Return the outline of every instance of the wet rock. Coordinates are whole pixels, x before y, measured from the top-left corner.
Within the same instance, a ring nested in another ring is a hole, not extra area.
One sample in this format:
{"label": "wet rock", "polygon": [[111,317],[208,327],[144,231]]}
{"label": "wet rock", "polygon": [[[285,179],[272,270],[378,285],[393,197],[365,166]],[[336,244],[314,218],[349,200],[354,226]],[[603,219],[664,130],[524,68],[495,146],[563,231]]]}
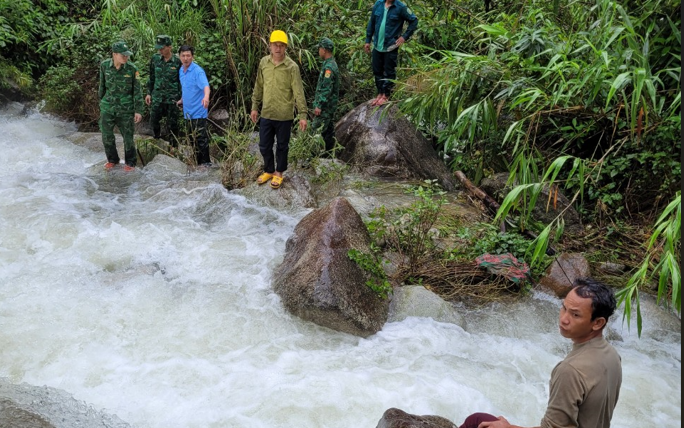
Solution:
{"label": "wet rock", "polygon": [[348,250],[353,249],[370,253],[370,239],[365,225],[356,211],[345,198],[336,198],[323,208],[313,211],[302,219],[287,242],[284,260],[274,271],[273,287],[288,311],[301,318],[329,328],[363,337],[369,336],[379,331],[387,319],[388,301],[375,294],[366,284],[369,275],[348,257]]}
{"label": "wet rock", "polygon": [[279,189],[272,189],[268,183],[260,185],[256,183],[256,177],[246,187],[233,190],[234,193],[242,195],[263,205],[279,209],[286,209],[292,211],[296,211],[306,208],[313,208],[317,207],[317,201],[312,189],[311,183],[303,173],[287,171],[284,175],[285,179]]}
{"label": "wet rock", "polygon": [[590,276],[590,269],[588,261],[580,253],[563,253],[550,265],[546,272],[544,277],[542,277],[538,284],[550,290],[560,298],[564,298],[570,290],[576,279],[581,278],[585,278]]}
{"label": "wet rock", "polygon": [[110,428],[132,428],[129,424],[120,419],[117,415],[103,412],[96,409],[82,401],[77,400],[70,394],[62,390],[46,386],[36,386],[25,383],[17,384],[11,383],[5,378],[0,377],[0,428]]}
{"label": "wet rock", "polygon": [[452,304],[444,300],[436,294],[422,286],[411,286],[407,285],[395,289],[390,306],[388,321],[391,322],[404,320],[408,317],[426,317],[431,318],[437,321],[456,324],[463,327],[465,323],[463,317]]}
{"label": "wet rock", "polygon": [[216,109],[211,111],[209,115],[210,123],[216,126],[224,128],[228,127],[230,118],[229,112],[225,109]]}
{"label": "wet rock", "polygon": [[0,399],[0,427],[5,427],[9,428],[13,427],[30,428],[57,428],[51,424],[39,415],[33,413],[19,407],[13,402],[7,399]]}
{"label": "wet rock", "polygon": [[418,416],[407,413],[399,409],[391,408],[386,410],[375,428],[457,428],[456,425],[447,419],[442,417],[429,415],[425,416]]}
{"label": "wet rock", "polygon": [[335,135],[338,141],[344,148],[338,157],[349,164],[355,169],[375,177],[390,177],[398,179],[436,179],[445,190],[454,190],[457,186],[456,181],[444,163],[437,155],[430,143],[398,110],[395,106],[379,108],[371,106],[367,101],[347,113],[336,125]]}

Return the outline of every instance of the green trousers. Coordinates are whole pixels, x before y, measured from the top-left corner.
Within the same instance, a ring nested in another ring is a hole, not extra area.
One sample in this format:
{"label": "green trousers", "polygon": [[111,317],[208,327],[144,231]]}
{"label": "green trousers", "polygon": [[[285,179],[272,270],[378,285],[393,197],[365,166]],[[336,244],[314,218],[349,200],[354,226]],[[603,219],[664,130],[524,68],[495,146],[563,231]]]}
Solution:
{"label": "green trousers", "polygon": [[134,135],[134,113],[130,112],[124,113],[103,111],[100,117],[100,128],[107,161],[115,164],[119,164],[120,158],[116,146],[116,142],[114,132],[114,127],[117,126],[123,138],[125,155],[125,163],[130,166],[135,167],[137,162],[137,156],[136,149],[133,137]]}

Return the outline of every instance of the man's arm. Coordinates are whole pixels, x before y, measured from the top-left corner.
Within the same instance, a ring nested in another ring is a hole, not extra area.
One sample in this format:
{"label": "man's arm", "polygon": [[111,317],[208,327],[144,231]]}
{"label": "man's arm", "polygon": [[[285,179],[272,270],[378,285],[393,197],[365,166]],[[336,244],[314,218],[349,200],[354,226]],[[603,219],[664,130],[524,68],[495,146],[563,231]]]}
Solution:
{"label": "man's arm", "polygon": [[258,116],[258,111],[261,104],[263,100],[263,76],[262,63],[260,62],[257,72],[257,76],[254,87],[252,95],[252,106],[250,116],[251,120],[256,123]]}
{"label": "man's arm", "polygon": [[[503,416],[499,416],[497,421],[487,422],[483,422],[478,425],[478,428],[525,428],[520,426],[515,425],[511,425]],[[536,428],[542,428],[540,427],[533,427]]]}
{"label": "man's arm", "polygon": [[140,81],[140,76],[137,67],[133,66],[134,70],[133,89],[132,87],[133,93],[134,112],[135,110],[134,119],[134,123],[139,123],[142,119],[142,115],[144,107],[143,102],[142,89]]}
{"label": "man's arm", "polygon": [[372,37],[374,33],[375,27],[375,3],[371,9],[371,14],[367,25],[366,32],[366,36],[365,43],[368,44],[372,41]]}
{"label": "man's arm", "polygon": [[206,73],[203,68],[200,67],[199,70],[198,79],[197,83],[199,88],[203,90],[204,96],[201,102],[202,107],[208,109],[210,97],[210,88]]}
{"label": "man's arm", "polygon": [[155,83],[155,69],[154,58],[153,56],[150,60],[148,73],[148,77],[147,94],[151,95],[153,91]]}
{"label": "man's arm", "polygon": [[294,98],[299,120],[299,126],[302,131],[306,130],[307,122],[306,118],[308,110],[300,73],[299,68],[295,63],[292,69],[292,87]]}
{"label": "man's arm", "polygon": [[377,3],[376,2],[371,9],[371,15],[368,22],[366,32],[366,38],[365,42],[364,49],[366,53],[370,53],[371,49],[370,42],[371,44],[372,39],[375,29],[375,10]]}
{"label": "man's arm", "polygon": [[409,23],[408,28],[402,36],[406,42],[411,37],[416,30],[418,25],[418,19],[415,14],[413,14],[409,8],[405,7],[401,12],[402,18]]}
{"label": "man's arm", "polygon": [[208,85],[204,87],[204,96],[202,100],[202,106],[206,109],[208,109],[210,97],[210,88]]}
{"label": "man's arm", "polygon": [[106,82],[104,64],[104,60],[100,65],[99,79],[98,94],[99,99],[102,100],[106,92]]}

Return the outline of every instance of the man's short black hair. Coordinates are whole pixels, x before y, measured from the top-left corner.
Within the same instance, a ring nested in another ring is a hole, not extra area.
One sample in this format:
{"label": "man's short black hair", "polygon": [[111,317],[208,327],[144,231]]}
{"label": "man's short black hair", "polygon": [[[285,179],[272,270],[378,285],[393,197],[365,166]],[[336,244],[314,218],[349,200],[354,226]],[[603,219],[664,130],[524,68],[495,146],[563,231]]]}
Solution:
{"label": "man's short black hair", "polygon": [[578,296],[584,298],[591,298],[592,302],[592,320],[603,317],[608,321],[615,311],[617,306],[616,300],[612,288],[592,278],[580,278],[576,280],[573,288]]}
{"label": "man's short black hair", "polygon": [[194,56],[194,49],[192,46],[188,45],[182,45],[179,49],[178,54],[179,52],[179,56],[182,52],[190,51],[192,56]]}

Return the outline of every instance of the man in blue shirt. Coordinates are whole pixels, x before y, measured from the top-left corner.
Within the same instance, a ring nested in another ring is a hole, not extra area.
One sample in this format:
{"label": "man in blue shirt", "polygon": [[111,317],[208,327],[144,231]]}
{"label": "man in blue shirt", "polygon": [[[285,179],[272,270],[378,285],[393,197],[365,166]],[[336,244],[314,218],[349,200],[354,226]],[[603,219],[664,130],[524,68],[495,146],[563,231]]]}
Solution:
{"label": "man in blue shirt", "polygon": [[182,95],[177,104],[183,108],[183,116],[187,121],[191,140],[195,148],[197,166],[211,166],[207,128],[208,109],[210,94],[210,88],[206,74],[202,67],[193,62],[194,56],[194,48],[184,44],[179,50],[179,54],[182,65],[179,71]]}
{"label": "man in blue shirt", "polygon": [[[398,0],[377,0],[373,7],[367,27],[365,44],[364,48],[367,53],[371,53],[371,41],[373,41],[372,60],[373,72],[378,95],[370,104],[374,106],[384,104],[389,98],[394,85],[393,81],[396,80],[396,68],[398,60],[398,48],[406,42],[417,29],[418,19],[406,5]],[[404,22],[408,22],[408,28],[403,32]]]}

